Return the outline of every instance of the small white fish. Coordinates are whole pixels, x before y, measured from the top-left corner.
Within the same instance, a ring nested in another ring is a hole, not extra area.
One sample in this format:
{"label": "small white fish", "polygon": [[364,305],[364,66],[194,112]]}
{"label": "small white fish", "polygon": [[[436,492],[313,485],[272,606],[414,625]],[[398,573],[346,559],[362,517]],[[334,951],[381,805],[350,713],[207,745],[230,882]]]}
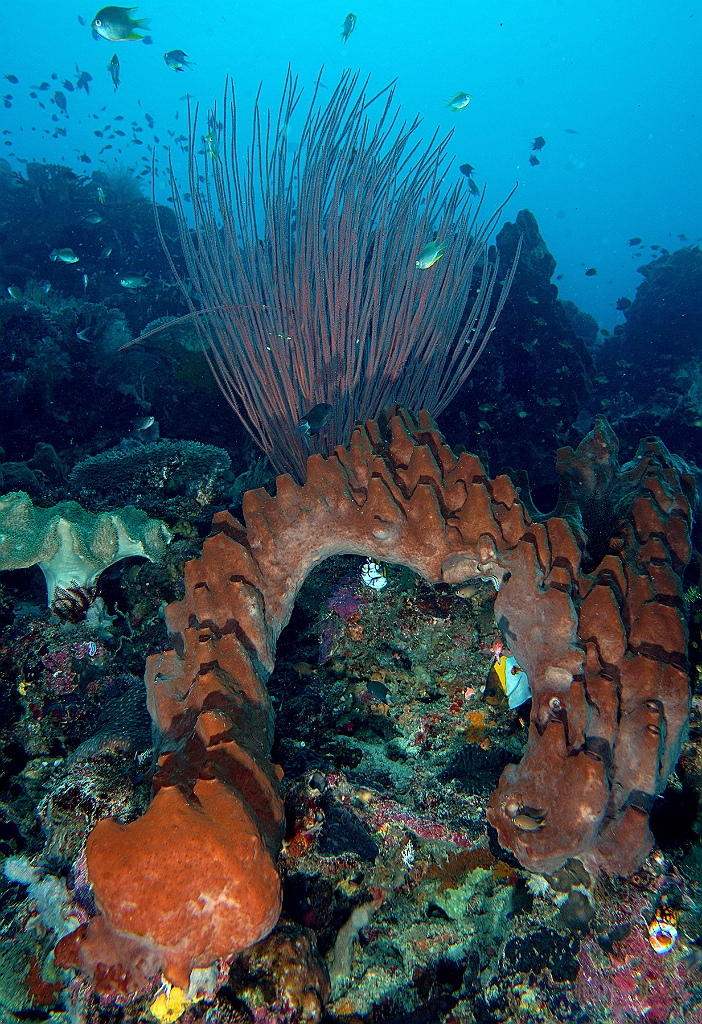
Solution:
{"label": "small white fish", "polygon": [[359,572],[362,582],[367,586],[374,590],[378,591],[384,588],[387,584],[387,570],[384,566],[376,562],[371,558],[367,558],[360,567]]}
{"label": "small white fish", "polygon": [[22,298],[22,291],[19,287],[14,285],[7,286],[7,291],[10,296],[13,300],[20,301]]}
{"label": "small white fish", "polygon": [[83,217],[83,220],[90,224],[95,225],[99,224],[103,221],[103,217],[99,214],[95,212],[91,212]]}

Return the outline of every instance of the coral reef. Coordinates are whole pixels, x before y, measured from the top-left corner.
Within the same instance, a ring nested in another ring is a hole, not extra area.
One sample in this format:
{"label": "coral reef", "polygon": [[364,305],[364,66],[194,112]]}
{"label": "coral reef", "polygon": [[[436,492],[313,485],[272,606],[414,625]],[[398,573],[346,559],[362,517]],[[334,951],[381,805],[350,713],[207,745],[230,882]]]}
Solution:
{"label": "coral reef", "polygon": [[[554,871],[574,856],[583,859],[590,871],[633,872],[651,847],[647,813],[675,765],[687,717],[686,630],[680,575],[690,556],[692,481],[658,441],[647,439],[633,462],[619,470],[614,436],[602,420],[576,451],[559,452],[562,517],[532,521],[506,476],[491,481],[474,455],[455,456],[425,413],[415,422],[405,411],[391,411],[386,422],[356,427],[350,449],[338,448],[331,459],[311,456],[304,488],[283,475],[275,499],[260,490],[245,494],[245,528],[225,512],[218,514],[201,558],[186,565],[186,597],[165,610],[175,650],[150,657],[146,679],[159,756],[152,803],[143,818],[124,826],[106,818],[93,829],[86,846],[88,872],[100,914],[57,947],[57,961],[92,973],[97,992],[138,992],[157,971],[186,990],[191,970],[230,956],[270,930],[279,912],[279,893],[274,866],[282,819],[275,771],[269,760],[272,716],[264,684],[273,666],[276,642],[307,573],[325,557],[346,551],[408,566],[429,581],[457,585],[473,579],[492,579],[498,587],[494,613],[503,635],[530,680],[533,698],[529,739],[521,765],[506,767],[488,813],[502,841],[531,869]],[[238,830],[237,844],[222,846],[223,828]]]}
{"label": "coral reef", "polygon": [[[233,422],[230,411],[213,378],[202,350],[192,350],[192,321],[187,321],[137,346],[124,349],[150,323],[166,314],[188,313],[179,288],[165,279],[171,274],[155,228],[149,200],[98,203],[97,186],[61,167],[29,164],[30,184],[13,175],[11,186],[0,191],[0,218],[6,226],[0,260],[0,381],[4,414],[0,422],[0,443],[8,461],[28,461],[37,442],[52,443],[66,469],[87,455],[112,446],[131,434],[135,419],[151,412],[159,421],[162,437],[223,441],[245,456],[252,447],[238,421]],[[147,287],[130,292],[119,284],[124,270],[145,270],[144,262],[151,268]],[[53,248],[72,247],[80,262],[68,264],[48,259]],[[162,210],[161,226],[167,234],[174,214]],[[34,491],[31,486],[9,480],[6,489]],[[207,401],[208,425],[203,435],[202,404]],[[101,223],[93,225],[84,219],[99,212]],[[191,343],[188,350],[173,340],[175,336]],[[55,501],[70,495],[55,492],[51,495]]]}
{"label": "coral reef", "polygon": [[73,618],[71,597],[78,611],[86,612],[94,597],[94,585],[99,575],[109,566],[124,558],[138,556],[153,560],[162,556],[171,537],[164,523],[148,518],[145,513],[130,506],[99,515],[88,512],[75,502],[64,502],[47,509],[34,507],[30,496],[23,492],[13,492],[0,497],[0,571],[39,565],[46,579],[49,606],[67,610],[65,617]]}
{"label": "coral reef", "polygon": [[[489,343],[466,383],[437,423],[446,435],[461,440],[470,451],[476,451],[484,461],[483,449],[490,454],[490,465],[504,472],[516,466],[529,472],[531,478],[545,485],[551,474],[554,438],[560,444],[576,443],[585,431],[577,427],[576,420],[593,395],[596,371],[588,346],[572,323],[572,315],[558,299],[558,286],[551,281],[557,265],[539,231],[535,216],[528,210],[520,210],[514,222],[506,222],[497,235],[497,247],[502,265],[509,268],[521,238],[521,254],[510,292]],[[536,494],[538,507],[549,510],[553,502]]]}
{"label": "coral reef", "polygon": [[16,684],[17,701],[22,712],[14,727],[15,738],[21,742],[25,753],[33,757],[47,756],[52,751],[74,750],[82,741],[83,736],[96,728],[102,708],[112,708],[112,698],[134,683],[134,677],[120,671],[104,642],[97,637],[92,623],[86,622],[66,630],[64,622],[55,624],[31,622],[16,630],[9,653],[15,672],[6,671],[6,679]]}
{"label": "coral reef", "polygon": [[[154,299],[169,303],[172,311],[187,312],[176,285],[170,283],[168,261],[154,227],[150,201],[143,193],[138,178],[127,169],[111,172],[95,171],[92,176],[80,175],[65,166],[47,163],[30,162],[25,165],[25,177],[14,173],[0,193],[0,215],[7,226],[0,258],[0,278],[3,284],[24,288],[41,267],[52,288],[81,299],[88,290],[88,298],[108,298],[111,306],[122,309],[135,330],[155,315],[151,310]],[[149,297],[135,296],[120,285],[119,278],[126,270],[144,274],[148,268],[150,275]],[[172,242],[176,238],[174,213],[167,206],[158,207],[163,232]],[[71,248],[80,261],[70,264],[48,259],[52,249]],[[101,202],[99,188],[107,202]],[[82,274],[88,278],[87,287]]]}
{"label": "coral reef", "polygon": [[70,484],[90,508],[112,507],[115,502],[124,502],[147,510],[151,514],[182,512],[184,504],[202,507],[211,503],[221,477],[230,469],[231,461],[225,450],[198,442],[161,440],[144,444],[137,441],[124,442],[118,447],[100,453],[77,464],[70,474]]}
{"label": "coral reef", "polygon": [[229,978],[229,984],[252,1009],[266,1007],[269,1013],[273,1011],[282,1024],[287,1020],[308,1022],[314,1024],[320,1021],[330,993],[329,973],[317,950],[314,932],[282,920],[268,937],[245,952],[238,958]]}
{"label": "coral reef", "polygon": [[613,336],[606,339],[595,357],[603,386],[601,406],[622,442],[631,444],[644,433],[654,432],[684,457],[699,460],[702,403],[702,250],[697,246],[666,253],[638,268],[644,279],[637,289],[633,302],[623,309],[625,323],[616,327]]}
{"label": "coral reef", "polygon": [[31,286],[25,288],[20,299],[0,299],[0,353],[3,367],[0,376],[5,413],[0,424],[0,442],[13,460],[28,459],[38,441],[50,440],[57,450],[95,437],[104,427],[106,407],[116,423],[128,424],[135,413],[134,401],[112,389],[110,394],[95,381],[109,348],[124,344],[131,339],[123,314],[103,305]]}

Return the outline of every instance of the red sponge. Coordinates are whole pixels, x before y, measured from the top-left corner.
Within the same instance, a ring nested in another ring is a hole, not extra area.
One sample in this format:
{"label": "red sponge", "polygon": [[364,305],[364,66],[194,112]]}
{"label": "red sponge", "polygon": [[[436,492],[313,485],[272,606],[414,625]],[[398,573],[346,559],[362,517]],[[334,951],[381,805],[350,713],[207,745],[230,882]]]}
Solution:
{"label": "red sponge", "polygon": [[272,858],[258,828],[240,797],[217,779],[196,781],[191,799],[186,799],[176,786],[159,789],[144,816],[124,826],[109,818],[98,823],[89,838],[86,850],[89,875],[101,915],[57,945],[56,963],[75,966],[91,974],[99,994],[130,992],[147,987],[148,979],[161,970],[169,982],[187,990],[192,969],[206,966],[260,940],[272,929],[280,913],[280,881]]}

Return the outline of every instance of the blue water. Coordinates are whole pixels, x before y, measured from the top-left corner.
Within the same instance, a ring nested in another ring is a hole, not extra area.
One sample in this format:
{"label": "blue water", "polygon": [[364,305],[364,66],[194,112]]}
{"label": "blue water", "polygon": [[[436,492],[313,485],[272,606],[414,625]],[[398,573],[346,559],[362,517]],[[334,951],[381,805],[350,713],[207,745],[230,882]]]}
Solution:
{"label": "blue water", "polygon": [[[700,100],[702,96],[701,4],[672,0],[664,5],[592,0],[586,4],[566,0],[464,4],[338,0],[297,4],[274,2],[192,3],[151,0],[133,14],[150,18],[152,43],[94,41],[89,25],[99,8],[38,0],[33,5],[8,4],[3,11],[2,72],[17,75],[19,86],[3,80],[3,94],[12,94],[12,108],[2,108],[3,156],[18,170],[18,159],[63,162],[81,172],[119,164],[147,170],[152,143],[163,168],[169,129],[177,135],[186,132],[186,93],[206,108],[221,97],[225,76],[232,76],[244,126],[261,80],[264,103],[276,105],[288,63],[308,86],[324,64],[323,82],[333,88],[343,68],[360,69],[378,89],[397,77],[397,97],[408,120],[421,113],[424,135],[453,130],[451,149],[457,164],[471,162],[478,185],[488,182],[488,207],[496,207],[518,180],[520,186],[504,213],[510,219],[523,206],[534,211],[546,242],[557,259],[560,296],[571,299],[610,329],[623,318],[614,308],[618,296],[635,294],[637,262],[648,261],[627,243],[634,236],[672,250],[702,235]],[[106,141],[93,135],[118,114],[142,127],[143,145],[124,144],[97,156]],[[50,100],[65,77],[76,78],[75,65],[93,75],[90,93],[68,92],[68,120]],[[197,67],[177,74],[162,61],[165,50],[182,48]],[[456,114],[447,109],[447,101],[462,90],[472,95],[470,106]],[[106,67],[115,51],[121,63],[121,84],[116,94]],[[529,166],[530,145],[539,134],[547,140],[538,166]],[[357,16],[356,30],[344,45],[340,26],[351,9]],[[27,93],[45,80],[52,86],[33,100]],[[156,187],[162,199],[168,193],[162,173]],[[185,157],[176,149],[177,165],[185,175]],[[67,129],[66,137],[50,135],[57,126]],[[153,132],[147,127],[145,112],[155,120]],[[83,152],[92,158],[90,166],[78,159]],[[598,275],[585,277],[585,269],[594,267]]]}

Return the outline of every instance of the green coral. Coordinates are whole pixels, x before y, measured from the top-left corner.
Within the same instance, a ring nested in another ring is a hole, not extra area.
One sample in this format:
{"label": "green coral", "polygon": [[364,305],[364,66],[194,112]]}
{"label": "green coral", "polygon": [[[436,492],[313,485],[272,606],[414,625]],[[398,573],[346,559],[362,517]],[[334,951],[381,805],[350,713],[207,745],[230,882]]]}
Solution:
{"label": "green coral", "polygon": [[109,566],[126,557],[139,556],[154,561],[162,556],[171,536],[164,523],[149,518],[144,512],[129,506],[110,512],[92,514],[73,501],[63,502],[51,508],[35,508],[29,495],[24,492],[13,492],[0,497],[0,571],[39,565],[47,582],[48,602],[51,607],[58,588],[65,590],[76,586],[84,590],[92,588],[99,575]]}

